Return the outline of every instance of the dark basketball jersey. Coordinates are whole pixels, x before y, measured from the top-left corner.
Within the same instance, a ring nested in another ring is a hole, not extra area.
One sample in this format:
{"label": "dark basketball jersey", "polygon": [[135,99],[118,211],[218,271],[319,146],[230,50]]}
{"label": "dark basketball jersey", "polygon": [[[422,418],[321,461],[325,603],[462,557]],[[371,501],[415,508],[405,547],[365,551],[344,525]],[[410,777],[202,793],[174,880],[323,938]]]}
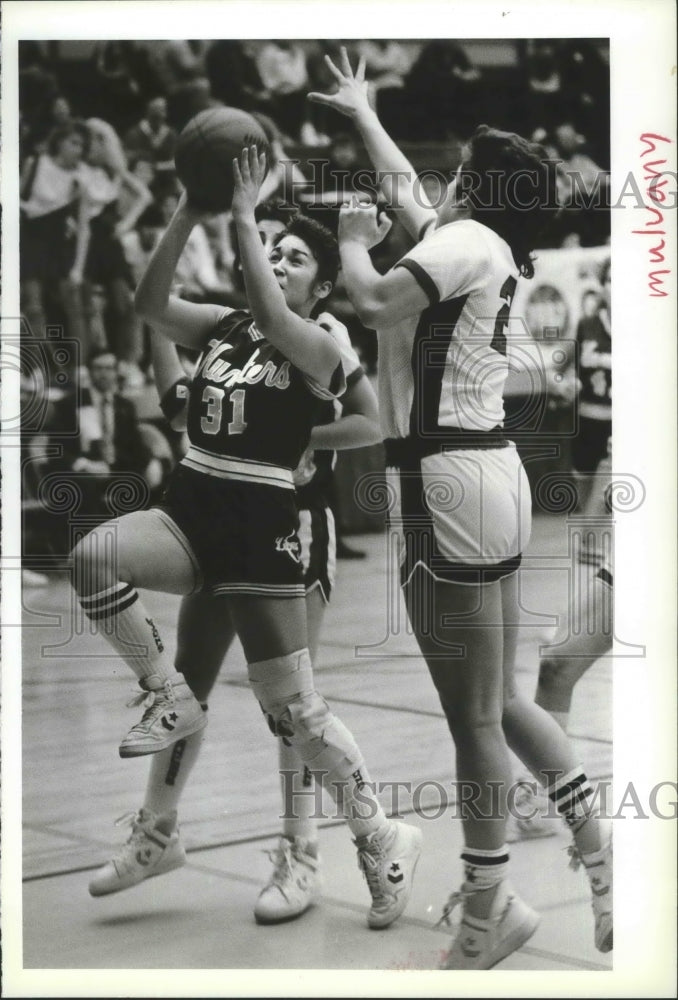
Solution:
{"label": "dark basketball jersey", "polygon": [[[331,506],[332,494],[333,472],[336,459],[336,451],[327,449],[316,449],[313,453],[312,463],[315,470],[310,480],[296,487],[297,495],[297,505],[300,510]],[[337,409],[334,401],[328,401],[323,404],[322,411],[317,421],[317,425],[329,424],[334,422],[337,418]],[[346,363],[343,359],[346,382],[347,389],[365,375],[359,361],[355,356],[355,363],[359,366],[351,371],[346,371]]]}
{"label": "dark basketball jersey", "polygon": [[257,331],[250,312],[233,309],[219,323],[198,361],[189,392],[187,419],[187,431],[190,447],[181,464],[208,474],[291,487],[291,470],[295,469],[308,443],[312,426],[320,420],[325,403],[343,391],[344,381],[341,364],[337,366],[330,390],[323,388],[298,369]]}

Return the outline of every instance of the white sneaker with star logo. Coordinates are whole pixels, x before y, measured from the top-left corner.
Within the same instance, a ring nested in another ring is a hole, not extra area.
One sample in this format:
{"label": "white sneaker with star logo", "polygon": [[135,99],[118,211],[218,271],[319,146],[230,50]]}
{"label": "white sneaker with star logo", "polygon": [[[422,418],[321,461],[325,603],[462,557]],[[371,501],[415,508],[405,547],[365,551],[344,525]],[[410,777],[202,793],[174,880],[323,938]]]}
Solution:
{"label": "white sneaker with star logo", "polygon": [[422,834],[416,827],[391,821],[384,835],[373,833],[354,842],[358,848],[358,863],[367,881],[372,897],[372,906],[368,915],[368,926],[373,929],[382,929],[387,927],[401,915],[409,901],[415,869],[421,852]]}
{"label": "white sneaker with star logo", "polygon": [[263,924],[277,923],[296,918],[305,912],[317,899],[320,891],[319,861],[316,848],[306,839],[299,837],[290,838],[281,837],[277,846],[270,854],[274,867],[270,880],[260,894],[255,906],[254,913],[257,922]]}
{"label": "white sneaker with star logo", "polygon": [[[132,833],[117,855],[96,872],[89,884],[89,891],[92,896],[101,896],[117,892],[138,884],[147,878],[165,873],[182,866],[186,863],[186,854],[176,827],[176,812],[161,816],[157,816],[149,810],[141,809],[138,814],[129,813],[117,820],[118,825],[128,821],[133,822]],[[163,833],[163,828],[172,831]]]}
{"label": "white sneaker with star logo", "polygon": [[468,913],[466,902],[471,892],[463,890],[451,894],[440,922],[450,924],[449,915],[460,902],[464,905],[461,921],[448,953],[440,968],[444,970],[486,970],[492,968],[523,945],[534,933],[539,923],[539,915],[517,895],[508,881],[503,880],[498,887],[489,919],[480,919]]}

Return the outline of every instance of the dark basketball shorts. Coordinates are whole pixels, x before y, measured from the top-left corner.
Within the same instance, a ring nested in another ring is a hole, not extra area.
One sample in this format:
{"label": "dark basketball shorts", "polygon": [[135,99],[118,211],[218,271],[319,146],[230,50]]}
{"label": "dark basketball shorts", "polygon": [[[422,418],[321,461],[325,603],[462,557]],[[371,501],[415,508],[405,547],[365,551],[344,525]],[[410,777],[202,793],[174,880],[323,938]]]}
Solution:
{"label": "dark basketball shorts", "polygon": [[472,585],[493,582],[517,571],[531,532],[531,497],[529,483],[515,446],[510,442],[506,447],[497,448],[448,450],[425,456],[403,468],[387,467],[386,478],[389,501],[388,523],[394,552],[400,564],[401,584],[406,585],[420,566],[437,581]]}
{"label": "dark basketball shorts", "polygon": [[217,595],[250,595],[276,597],[304,597],[305,591],[302,551],[298,533],[299,524],[294,489],[213,477],[178,465],[172,474],[162,500],[158,508],[169,522],[167,526],[185,545],[194,558],[201,575],[202,589]]}

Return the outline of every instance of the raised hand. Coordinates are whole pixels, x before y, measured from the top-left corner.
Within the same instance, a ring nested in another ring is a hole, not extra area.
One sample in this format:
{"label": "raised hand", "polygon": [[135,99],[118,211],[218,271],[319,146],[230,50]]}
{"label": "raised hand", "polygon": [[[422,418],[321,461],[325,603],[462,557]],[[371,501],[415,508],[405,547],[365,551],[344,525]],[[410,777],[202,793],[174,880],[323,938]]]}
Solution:
{"label": "raised hand", "polygon": [[266,156],[264,152],[258,153],[256,145],[252,145],[242,150],[240,160],[235,157],[233,161],[234,183],[234,192],[232,202],[232,209],[234,217],[252,214],[257,203],[259,192],[266,174]]}
{"label": "raised hand", "polygon": [[354,120],[371,111],[368,96],[368,84],[365,78],[365,58],[361,57],[354,75],[351,67],[346,48],[341,46],[341,71],[327,54],[324,58],[326,63],[338,85],[337,91],[332,94],[325,94],[317,92],[311,92],[307,95],[309,100],[332,107]]}
{"label": "raised hand", "polygon": [[376,205],[368,203],[361,203],[356,195],[353,195],[350,202],[343,205],[339,214],[338,238],[340,243],[350,241],[359,243],[369,249],[375,246],[382,241],[391,228],[392,223],[389,217],[383,211],[378,217]]}

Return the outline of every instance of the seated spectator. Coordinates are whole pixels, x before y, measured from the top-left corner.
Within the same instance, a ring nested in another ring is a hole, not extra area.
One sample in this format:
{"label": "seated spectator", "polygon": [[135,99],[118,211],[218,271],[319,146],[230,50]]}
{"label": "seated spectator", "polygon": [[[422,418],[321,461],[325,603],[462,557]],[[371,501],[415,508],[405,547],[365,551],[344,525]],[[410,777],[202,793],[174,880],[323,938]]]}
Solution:
{"label": "seated spectator", "polygon": [[254,110],[252,114],[261,125],[269,144],[269,152],[268,172],[259,193],[259,202],[263,203],[277,198],[289,201],[296,201],[300,193],[308,183],[300,168],[296,159],[286,152],[284,145],[282,133],[270,116]]}
{"label": "seated spectator", "polygon": [[157,170],[174,170],[174,155],[178,133],[167,122],[167,101],[163,96],[153,98],[147,103],[144,117],[126,133],[123,144],[127,154],[129,161],[142,159],[150,161]]}
{"label": "seated spectator", "polygon": [[59,86],[54,69],[39,42],[30,40],[21,40],[18,47],[18,94],[19,110],[23,133],[20,145],[20,163],[37,150],[33,144],[37,141],[44,141],[49,131],[49,127],[44,128],[43,123],[49,116],[49,110],[59,91]]}
{"label": "seated spectator", "polygon": [[556,226],[561,234],[560,245],[602,246],[610,241],[610,226],[608,191],[609,177],[588,154],[584,137],[578,134],[570,122],[564,122],[556,127],[551,143],[547,145],[558,163],[558,174],[557,187],[559,200],[564,210],[556,221]]}
{"label": "seated spectator", "polygon": [[577,131],[587,136],[587,142],[592,156],[605,170],[610,168],[610,121],[609,66],[595,43],[587,39],[559,40],[558,47],[558,60],[563,92],[566,96],[567,117]]}
{"label": "seated spectator", "polygon": [[[140,153],[129,158],[128,165],[130,173],[153,194],[158,178],[166,177],[174,178],[174,172],[163,172],[157,173],[155,163],[145,154]],[[121,210],[123,217],[126,213],[126,208],[121,205]]]}
{"label": "seated spectator", "polygon": [[311,119],[310,105],[306,98],[309,88],[309,82],[305,50],[299,42],[284,40],[267,40],[256,43],[252,48],[259,77],[268,96],[269,104],[268,112],[286,137],[307,146],[327,145],[327,137],[318,133]]}
{"label": "seated spectator", "polygon": [[147,56],[142,46],[137,42],[129,40],[109,40],[96,43],[93,55],[93,63],[97,85],[96,102],[89,105],[96,110],[96,114],[112,124],[115,129],[123,133],[140,117],[144,107],[146,90],[149,82],[149,69],[147,65]]}
{"label": "seated spectator", "polygon": [[49,138],[46,152],[29,157],[24,164],[20,181],[20,285],[22,310],[35,335],[43,337],[46,324],[62,325],[68,335],[84,343],[84,328],[77,287],[78,278],[76,263],[86,252],[89,236],[84,155],[89,140],[88,131],[83,123],[74,123],[55,130]]}
{"label": "seated spectator", "polygon": [[[139,367],[142,347],[136,336],[137,329],[133,319],[132,282],[120,241],[121,236],[132,228],[142,212],[153,201],[151,192],[129,170],[120,139],[110,124],[99,119],[89,119],[90,145],[85,181],[90,227],[90,238],[85,255],[76,259],[75,272],[82,285],[83,305],[89,328],[89,343],[101,345],[102,340],[126,367],[129,387],[139,387],[145,381]],[[98,288],[105,298],[103,332],[100,326],[94,300]]]}
{"label": "seated spectator", "polygon": [[[180,257],[175,273],[176,286],[174,294],[194,302],[208,301],[230,303],[229,297],[232,291],[232,284],[217,274],[215,258],[204,225],[200,223],[193,228]],[[160,204],[164,227],[168,225],[176,209],[178,202],[178,195],[174,193],[167,193]]]}
{"label": "seated spectator", "polygon": [[161,84],[161,91],[167,97],[168,117],[169,123],[179,132],[193,115],[209,105],[211,91],[206,71],[206,57],[210,42],[202,40],[189,40],[174,39],[170,40],[148,42],[148,49],[154,70]]}
{"label": "seated spectator", "polygon": [[480,121],[478,107],[481,97],[481,75],[461,45],[449,39],[434,39],[423,46],[407,77],[406,93],[403,97],[403,117],[398,134],[404,134],[403,129],[407,130],[407,138],[443,142],[466,135]]}
{"label": "seated spectator", "polygon": [[371,103],[375,108],[386,130],[390,133],[400,125],[402,114],[401,93],[405,85],[405,81],[411,67],[411,60],[406,48],[398,40],[376,39],[356,41],[354,50],[356,57],[365,59],[365,77],[368,82],[368,93]]}
{"label": "seated spectator", "polygon": [[269,106],[269,94],[262,82],[257,69],[255,55],[255,43],[248,43],[232,39],[220,39],[212,42],[206,54],[205,61],[206,74],[210,84],[212,96],[223,104],[249,111],[265,111]]}
{"label": "seated spectator", "polygon": [[74,121],[70,104],[66,97],[59,93],[54,93],[44,104],[37,113],[25,122],[22,143],[27,155],[46,152],[50,135],[57,129],[72,125]]}
{"label": "seated spectator", "polygon": [[[154,456],[145,442],[133,402],[119,392],[119,362],[110,350],[101,350],[92,355],[87,369],[89,384],[55,403],[53,421],[50,429],[52,443],[60,445],[60,456],[50,462],[50,472],[59,473],[58,482],[74,482],[79,500],[77,509],[65,512],[74,516],[103,521],[116,514],[112,488],[128,485],[130,497],[138,497],[138,508],[144,507],[153,491],[157,491],[161,485],[163,473],[161,457]],[[59,551],[67,551],[69,523],[67,516],[59,519]],[[71,433],[72,426],[78,427],[77,436]],[[76,408],[75,422],[72,414]]]}

